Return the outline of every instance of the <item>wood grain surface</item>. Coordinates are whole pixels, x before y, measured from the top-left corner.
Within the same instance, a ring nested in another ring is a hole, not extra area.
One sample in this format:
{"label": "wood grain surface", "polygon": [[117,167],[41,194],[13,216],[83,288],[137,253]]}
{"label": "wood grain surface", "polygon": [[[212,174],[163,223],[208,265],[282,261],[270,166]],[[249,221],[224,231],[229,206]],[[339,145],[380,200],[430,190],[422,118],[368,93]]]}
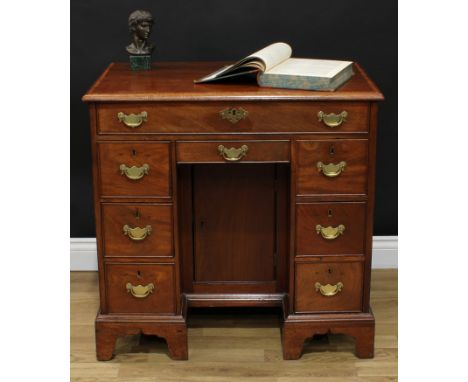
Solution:
{"label": "wood grain surface", "polygon": [[[354,64],[355,74],[349,81],[335,91],[331,92],[283,89],[259,87],[255,81],[241,81],[234,83],[194,84],[193,80],[205,75],[229,63],[223,62],[158,62],[153,64],[152,71],[132,71],[127,63],[112,63],[103,74],[82,98],[84,102],[115,101],[167,101],[184,99],[197,101],[224,100],[261,100],[265,99],[294,100],[336,100],[357,101],[361,100],[376,101],[383,100],[383,95],[367,76],[358,64]],[[250,85],[246,90],[246,84]]]}
{"label": "wood grain surface", "polygon": [[[141,264],[133,263],[129,264],[111,263],[106,263],[106,272],[108,299],[108,312],[102,313],[149,313],[174,314],[176,305],[174,289],[174,266],[171,264]],[[134,287],[139,285],[146,286],[151,283],[154,285],[154,291],[144,298],[136,298],[129,293],[126,288],[127,283],[131,283]]]}
{"label": "wood grain surface", "polygon": [[274,264],[276,234],[275,229],[275,165],[252,165],[244,167],[236,165],[219,166],[219,165],[196,166],[194,178],[194,255],[195,261],[194,282],[216,282],[275,281]]}
{"label": "wood grain surface", "polygon": [[177,142],[176,147],[176,159],[178,163],[232,163],[225,159],[218,151],[218,146],[222,145],[227,149],[234,148],[239,149],[244,145],[248,147],[245,156],[241,157],[236,163],[253,163],[257,162],[261,163],[290,162],[290,145],[289,141],[268,141],[232,140],[230,141],[203,141],[199,142],[195,141],[181,142]]}
{"label": "wood grain surface", "polygon": [[[366,203],[360,202],[339,202],[331,203],[323,202],[321,203],[305,203],[297,204],[296,213],[296,256],[319,255],[336,255],[363,254],[365,235]],[[345,226],[344,232],[336,238],[331,240],[323,238],[316,230],[317,225],[324,227],[330,226],[335,228],[341,225]]]}
{"label": "wood grain surface", "polygon": [[[348,139],[339,139],[337,140],[319,140],[301,141],[297,142],[297,191],[298,195],[322,194],[332,195],[355,194],[359,194],[363,195],[367,193],[368,153],[368,141],[364,139],[346,140]],[[337,164],[343,161],[346,162],[346,166],[342,172],[336,177],[326,177],[323,172],[318,170],[317,163],[321,162],[326,165],[331,163]]]}
{"label": "wood grain surface", "polygon": [[[365,102],[319,102],[281,101],[261,102],[244,101],[240,100],[236,101],[212,102],[207,103],[197,102],[187,102],[183,100],[177,102],[123,103],[103,103],[99,105],[97,112],[99,134],[130,134],[134,135],[151,134],[184,134],[197,133],[201,134],[224,133],[230,134],[279,132],[288,133],[294,132],[339,133],[367,133],[369,128],[368,118],[369,112],[369,104]],[[339,126],[331,128],[318,119],[318,111],[338,114],[345,110],[348,114],[346,120]],[[138,114],[145,111],[148,119],[136,128],[127,127],[116,117],[120,111],[126,114]],[[221,117],[220,112],[232,108],[237,109],[241,108],[249,114],[235,123]]]}
{"label": "wood grain surface", "polygon": [[[99,164],[100,184],[102,196],[154,196],[166,197],[171,195],[170,164],[170,147],[168,143],[115,142],[111,143],[98,143],[99,151]],[[148,174],[137,180],[129,179],[121,173],[120,166],[123,164],[129,167],[141,167],[146,163],[149,167]]]}
{"label": "wood grain surface", "polygon": [[[353,262],[296,263],[296,286],[295,312],[299,313],[316,312],[320,311],[324,312],[341,311],[361,311],[363,262],[356,261]],[[324,296],[314,287],[317,282],[323,285],[337,285],[340,281],[343,285],[342,290],[333,296]]]}
{"label": "wood grain surface", "polygon": [[71,272],[71,382],[236,382],[240,381],[255,382],[307,382],[311,381],[342,382],[384,382],[397,381],[397,270],[372,270],[371,302],[376,320],[375,359],[359,359],[354,356],[354,339],[343,335],[322,336],[305,342],[302,358],[295,361],[284,361],[282,353],[279,311],[269,310],[214,311],[200,310],[191,311],[188,322],[189,361],[172,361],[165,340],[156,337],[136,335],[119,338],[117,342],[115,358],[107,362],[96,362],[94,320],[99,304],[97,272]]}
{"label": "wood grain surface", "polygon": [[[173,240],[173,229],[172,204],[146,204],[138,203],[130,204],[102,203],[102,210],[103,218],[104,248],[103,255],[106,257],[151,257],[155,256],[174,257]],[[139,227],[143,228],[150,226],[152,231],[142,240],[137,241],[130,239],[129,235],[125,235],[123,229],[126,224],[131,228]]]}

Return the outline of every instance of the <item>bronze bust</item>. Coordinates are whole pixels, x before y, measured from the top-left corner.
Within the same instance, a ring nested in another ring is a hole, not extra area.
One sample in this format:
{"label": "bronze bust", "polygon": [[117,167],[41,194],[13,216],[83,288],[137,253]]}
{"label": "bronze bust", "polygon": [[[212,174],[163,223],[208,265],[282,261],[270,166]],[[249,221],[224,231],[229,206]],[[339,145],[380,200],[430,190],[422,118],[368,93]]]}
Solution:
{"label": "bronze bust", "polygon": [[154,49],[154,45],[147,41],[151,32],[153,24],[153,18],[152,14],[148,11],[142,10],[136,10],[129,15],[128,24],[132,38],[132,43],[126,47],[127,52],[131,55],[135,55],[139,56],[144,55],[150,55]]}

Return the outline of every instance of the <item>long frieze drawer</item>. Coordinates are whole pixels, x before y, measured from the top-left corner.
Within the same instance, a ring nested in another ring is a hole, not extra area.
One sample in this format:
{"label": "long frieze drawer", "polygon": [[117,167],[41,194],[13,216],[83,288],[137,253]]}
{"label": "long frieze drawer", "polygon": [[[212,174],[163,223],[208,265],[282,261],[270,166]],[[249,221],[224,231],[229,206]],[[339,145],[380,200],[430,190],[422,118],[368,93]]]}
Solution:
{"label": "long frieze drawer", "polygon": [[196,142],[177,142],[176,147],[176,157],[178,163],[216,163],[255,162],[273,163],[274,162],[290,162],[290,145],[289,141],[198,141]]}
{"label": "long frieze drawer", "polygon": [[369,103],[359,102],[299,102],[295,101],[249,102],[169,102],[155,103],[103,103],[98,106],[98,134],[113,134],[184,133],[233,133],[252,132],[259,133],[282,132],[308,132],[335,133],[354,132],[365,133],[369,128]]}
{"label": "long frieze drawer", "polygon": [[170,148],[169,143],[99,143],[99,165],[102,196],[141,196],[164,197],[170,196],[171,192],[170,187]]}
{"label": "long frieze drawer", "polygon": [[366,202],[338,202],[336,203],[305,203],[296,205],[296,256],[319,255],[360,254],[364,253],[366,218]]}
{"label": "long frieze drawer", "polygon": [[150,257],[154,256],[158,257],[172,257],[174,252],[173,249],[173,230],[172,205],[157,204],[112,204],[102,204],[103,248],[104,256],[109,257]]}
{"label": "long frieze drawer", "polygon": [[368,156],[368,141],[365,139],[334,139],[336,140],[297,141],[297,194],[302,195],[325,194],[367,194],[367,188]]}
{"label": "long frieze drawer", "polygon": [[175,274],[173,264],[138,264],[134,263],[130,264],[125,264],[107,263],[105,267],[106,288],[108,313],[142,313],[175,314]]}
{"label": "long frieze drawer", "polygon": [[363,264],[360,260],[355,262],[296,263],[295,292],[295,313],[301,313],[328,312],[353,312],[362,310]]}

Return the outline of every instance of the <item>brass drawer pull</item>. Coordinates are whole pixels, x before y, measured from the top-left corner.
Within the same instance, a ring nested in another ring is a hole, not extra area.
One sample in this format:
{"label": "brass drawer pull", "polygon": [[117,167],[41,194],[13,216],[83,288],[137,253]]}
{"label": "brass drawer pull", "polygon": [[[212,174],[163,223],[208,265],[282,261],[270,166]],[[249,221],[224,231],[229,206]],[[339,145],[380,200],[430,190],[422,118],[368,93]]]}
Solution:
{"label": "brass drawer pull", "polygon": [[322,163],[324,162],[319,161],[317,164],[317,168],[319,172],[321,172],[327,177],[335,177],[339,175],[344,171],[347,164],[345,161],[342,161],[337,164],[332,163],[326,164]]}
{"label": "brass drawer pull", "polygon": [[128,225],[124,225],[123,227],[123,231],[124,235],[127,235],[131,240],[136,241],[140,241],[144,240],[147,236],[151,234],[152,230],[152,229],[151,225],[147,225],[146,227],[142,228],[138,227],[132,228]]}
{"label": "brass drawer pull", "polygon": [[241,108],[227,108],[220,111],[219,113],[222,119],[226,119],[233,124],[234,124],[241,120],[241,119],[245,119],[248,115],[248,112],[244,109],[240,107]]}
{"label": "brass drawer pull", "polygon": [[126,176],[128,179],[135,180],[141,179],[143,176],[148,174],[149,170],[149,165],[147,164],[143,164],[143,166],[139,167],[136,166],[128,167],[124,164],[121,164],[119,168],[121,172],[121,174]]}
{"label": "brass drawer pull", "polygon": [[235,148],[233,147],[229,148],[229,149],[222,145],[218,145],[218,151],[221,156],[227,161],[238,161],[242,159],[247,153],[248,149],[248,145],[243,145],[239,148]]}
{"label": "brass drawer pull", "polygon": [[318,122],[322,122],[327,126],[332,128],[340,126],[346,119],[348,115],[347,111],[342,111],[342,112],[338,114],[332,113],[327,114],[322,111],[317,112]]}
{"label": "brass drawer pull", "polygon": [[128,127],[131,128],[136,128],[142,125],[142,123],[147,121],[148,114],[146,111],[142,111],[142,112],[137,114],[133,114],[133,113],[128,115],[120,111],[117,115],[118,120]]}
{"label": "brass drawer pull", "polygon": [[126,289],[128,293],[131,293],[134,297],[139,298],[146,298],[149,294],[153,293],[154,288],[154,284],[150,283],[145,286],[140,285],[136,286],[132,285],[131,283],[127,283],[126,285]]}
{"label": "brass drawer pull", "polygon": [[316,226],[316,230],[317,234],[320,234],[324,239],[329,240],[333,240],[337,238],[341,235],[342,235],[345,230],[345,226],[341,224],[336,227],[330,227],[332,226],[324,227],[319,224],[317,225]]}
{"label": "brass drawer pull", "polygon": [[323,285],[321,283],[317,282],[315,284],[315,288],[318,293],[319,290],[322,295],[327,297],[331,297],[335,295],[341,291],[344,285],[340,282],[334,285],[329,284]]}

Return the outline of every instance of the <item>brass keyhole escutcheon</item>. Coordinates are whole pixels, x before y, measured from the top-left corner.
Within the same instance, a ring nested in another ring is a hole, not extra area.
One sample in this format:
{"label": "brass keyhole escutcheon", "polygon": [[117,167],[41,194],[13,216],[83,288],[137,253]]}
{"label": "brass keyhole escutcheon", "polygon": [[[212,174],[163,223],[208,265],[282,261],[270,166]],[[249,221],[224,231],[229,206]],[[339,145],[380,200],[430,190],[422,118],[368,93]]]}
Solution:
{"label": "brass keyhole escutcheon", "polygon": [[223,120],[224,118],[233,124],[234,124],[247,117],[248,116],[248,112],[244,109],[241,107],[237,108],[227,108],[220,111],[219,114]]}

